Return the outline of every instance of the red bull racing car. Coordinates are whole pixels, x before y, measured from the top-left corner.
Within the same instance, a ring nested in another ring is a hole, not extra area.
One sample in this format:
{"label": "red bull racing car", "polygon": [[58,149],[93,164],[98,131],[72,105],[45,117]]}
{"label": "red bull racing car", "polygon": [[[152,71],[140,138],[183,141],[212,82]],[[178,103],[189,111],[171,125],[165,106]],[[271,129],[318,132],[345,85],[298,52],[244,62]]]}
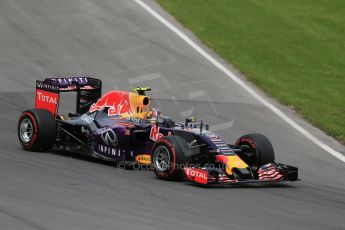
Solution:
{"label": "red bull racing car", "polygon": [[[102,82],[97,79],[86,77],[72,77],[68,78],[48,78],[42,81],[36,80],[36,91],[35,108],[23,112],[19,118],[18,127],[18,135],[20,143],[25,150],[38,151],[48,151],[54,148],[65,151],[73,152],[115,162],[124,162],[128,165],[151,165],[155,174],[159,179],[177,180],[184,179],[201,185],[255,183],[291,181],[298,181],[298,168],[275,162],[274,152],[270,141],[264,136],[260,134],[250,134],[242,136],[232,145],[227,144],[218,134],[210,131],[208,125],[198,121],[193,117],[189,117],[183,122],[176,122],[157,109],[150,108],[150,99],[146,94],[149,88],[136,88],[133,92],[129,92],[113,90],[101,96]],[[65,116],[58,113],[60,93],[76,91],[76,110]]]}

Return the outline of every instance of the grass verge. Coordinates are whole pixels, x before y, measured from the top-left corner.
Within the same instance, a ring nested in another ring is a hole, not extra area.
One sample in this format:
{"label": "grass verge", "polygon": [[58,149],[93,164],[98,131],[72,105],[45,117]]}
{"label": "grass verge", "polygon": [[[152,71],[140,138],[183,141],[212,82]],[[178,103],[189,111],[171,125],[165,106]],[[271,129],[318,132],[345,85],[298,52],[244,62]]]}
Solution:
{"label": "grass verge", "polygon": [[212,0],[156,0],[178,20],[197,35],[203,42],[236,67],[253,82],[270,95],[299,112],[303,117],[340,141],[345,144],[345,1],[340,0]]}

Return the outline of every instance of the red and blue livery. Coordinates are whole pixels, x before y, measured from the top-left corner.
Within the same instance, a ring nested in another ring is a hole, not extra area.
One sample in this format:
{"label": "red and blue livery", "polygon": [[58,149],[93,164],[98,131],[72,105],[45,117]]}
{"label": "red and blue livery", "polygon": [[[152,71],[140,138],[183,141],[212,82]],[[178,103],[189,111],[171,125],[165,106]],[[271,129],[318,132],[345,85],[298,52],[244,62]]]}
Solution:
{"label": "red and blue livery", "polygon": [[[55,77],[36,82],[36,93],[35,108],[24,111],[19,118],[18,127],[18,135],[20,143],[25,150],[36,151],[48,151],[54,149],[81,154],[109,161],[123,163],[128,167],[136,165],[148,165],[152,167],[155,174],[159,179],[174,180],[179,180],[183,179],[200,185],[258,183],[293,181],[298,180],[298,168],[275,162],[274,150],[269,140],[263,134],[249,134],[241,136],[234,144],[227,144],[221,136],[209,130],[209,125],[196,121],[195,117],[188,117],[184,122],[176,122],[159,110],[150,107],[151,98],[146,95],[150,88],[137,88],[132,92],[112,90],[101,96],[102,86],[101,80],[88,77]],[[76,92],[76,110],[65,116],[59,113],[60,94],[64,92]]]}

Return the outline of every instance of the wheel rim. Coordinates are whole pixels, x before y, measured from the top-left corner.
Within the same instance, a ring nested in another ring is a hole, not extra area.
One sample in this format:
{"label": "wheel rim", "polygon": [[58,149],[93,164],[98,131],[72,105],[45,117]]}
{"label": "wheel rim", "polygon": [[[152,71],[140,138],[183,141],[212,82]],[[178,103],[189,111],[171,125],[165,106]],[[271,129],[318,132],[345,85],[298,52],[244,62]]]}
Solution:
{"label": "wheel rim", "polygon": [[158,146],[154,153],[154,163],[158,171],[165,171],[169,169],[170,161],[170,154],[168,148],[164,146]]}
{"label": "wheel rim", "polygon": [[31,141],[33,134],[33,125],[30,119],[26,118],[25,118],[21,121],[20,126],[20,131],[19,129],[20,134],[20,137],[22,141],[22,142],[27,143]]}

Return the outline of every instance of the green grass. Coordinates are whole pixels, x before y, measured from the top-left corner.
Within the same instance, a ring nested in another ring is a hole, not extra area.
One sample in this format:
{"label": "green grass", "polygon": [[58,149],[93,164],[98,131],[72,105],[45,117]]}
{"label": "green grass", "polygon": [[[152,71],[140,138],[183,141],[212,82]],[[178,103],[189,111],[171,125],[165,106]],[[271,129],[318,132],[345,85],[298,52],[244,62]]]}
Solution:
{"label": "green grass", "polygon": [[311,122],[339,140],[345,143],[345,0],[340,0],[156,0],[183,24],[190,29],[207,45],[232,64],[263,90],[283,103],[294,108],[307,120]]}

